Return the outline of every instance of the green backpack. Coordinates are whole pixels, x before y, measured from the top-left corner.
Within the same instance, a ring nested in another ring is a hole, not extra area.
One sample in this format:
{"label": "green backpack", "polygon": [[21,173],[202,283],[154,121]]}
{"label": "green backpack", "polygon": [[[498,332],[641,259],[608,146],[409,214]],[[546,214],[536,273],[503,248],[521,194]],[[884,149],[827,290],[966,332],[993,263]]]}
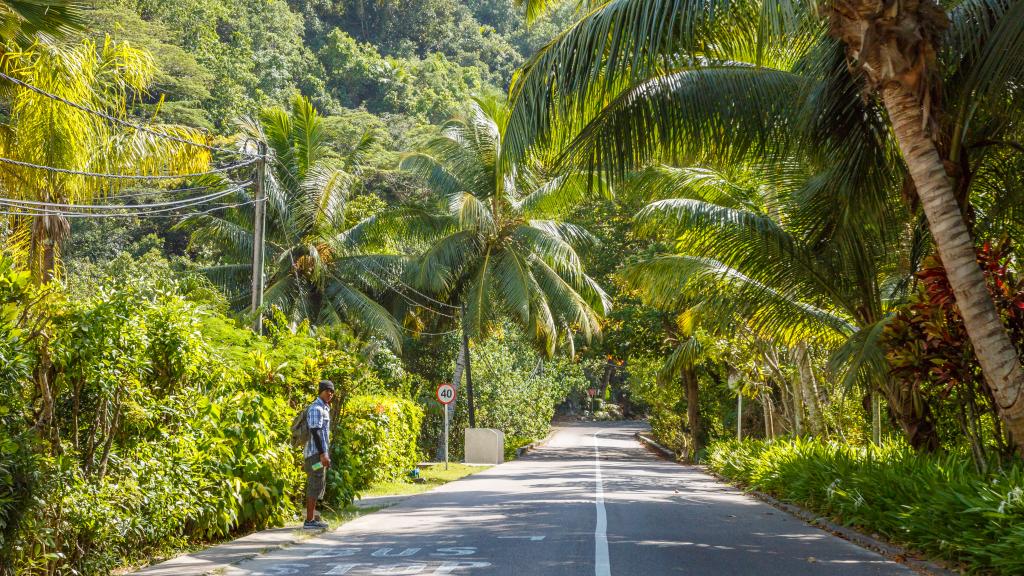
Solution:
{"label": "green backpack", "polygon": [[290,427],[291,433],[291,441],[294,447],[304,447],[310,439],[311,435],[308,423],[308,417],[309,405],[304,410],[300,411],[294,418]]}

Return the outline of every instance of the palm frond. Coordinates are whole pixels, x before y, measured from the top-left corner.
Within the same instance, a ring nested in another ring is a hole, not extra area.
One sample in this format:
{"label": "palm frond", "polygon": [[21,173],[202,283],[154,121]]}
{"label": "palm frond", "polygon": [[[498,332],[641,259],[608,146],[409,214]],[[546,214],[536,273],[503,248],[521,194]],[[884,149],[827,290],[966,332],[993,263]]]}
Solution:
{"label": "palm frond", "polygon": [[367,295],[355,289],[347,282],[333,276],[328,282],[324,293],[337,315],[362,328],[371,334],[384,340],[395,350],[401,351],[402,334],[401,328],[390,313],[382,306]]}
{"label": "palm frond", "polygon": [[614,180],[623,180],[629,171],[640,169],[655,160],[678,165],[695,164],[711,158],[722,164],[738,162],[753,154],[765,158],[785,158],[794,144],[793,137],[799,133],[793,122],[802,112],[813,83],[810,79],[794,73],[734,63],[720,63],[674,72],[649,79],[621,93],[598,113],[581,131],[569,147],[563,162],[593,171],[599,167]]}
{"label": "palm frond", "polygon": [[457,197],[453,197],[449,206],[449,211],[458,217],[460,227],[465,230],[472,230],[483,235],[491,234],[496,228],[490,206],[475,196],[469,193],[465,193]]}
{"label": "palm frond", "polygon": [[0,5],[0,38],[6,41],[19,41],[31,44],[37,34],[64,36],[83,29],[85,25],[84,10],[85,4],[77,0],[4,0]]}
{"label": "palm frond", "polygon": [[444,295],[452,290],[464,272],[472,267],[472,263],[485,254],[489,254],[475,232],[462,231],[444,237],[430,246],[410,267],[406,274],[407,280],[418,289],[431,294]]}
{"label": "palm frond", "polygon": [[512,201],[514,209],[520,214],[528,218],[546,218],[562,216],[576,208],[586,199],[590,197],[593,190],[588,179],[584,174],[572,172],[548,180],[520,199]]}
{"label": "palm frond", "polygon": [[506,249],[492,257],[491,270],[487,273],[493,280],[495,286],[505,303],[504,307],[515,316],[525,325],[529,320],[532,296],[531,285],[533,281],[527,260],[513,249]]}
{"label": "palm frond", "polygon": [[[750,36],[750,40],[768,46],[787,43],[821,29],[813,10],[790,0],[766,0],[762,3],[727,0],[612,0],[599,6],[541,48],[514,77],[510,92],[513,106],[507,145],[518,158],[535,142],[549,136],[555,124],[578,117],[585,124],[589,118],[588,102],[605,102],[624,86],[635,85],[674,67],[679,60],[704,54],[712,47],[736,40],[736,26],[761,30],[760,34]],[[744,48],[745,52],[759,53],[756,49]]]}

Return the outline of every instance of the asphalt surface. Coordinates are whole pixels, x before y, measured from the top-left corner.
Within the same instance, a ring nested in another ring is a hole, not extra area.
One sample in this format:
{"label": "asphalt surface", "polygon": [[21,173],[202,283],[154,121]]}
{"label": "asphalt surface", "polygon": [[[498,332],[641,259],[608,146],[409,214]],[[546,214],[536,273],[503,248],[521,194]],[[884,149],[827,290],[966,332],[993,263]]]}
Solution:
{"label": "asphalt surface", "polygon": [[912,570],[813,527],[720,482],[694,468],[657,459],[633,439],[640,424],[614,423],[566,426],[546,446],[521,459],[495,467],[406,500],[396,506],[360,518],[294,547],[261,555],[227,571],[228,576],[335,575],[496,575],[521,576],[558,575],[618,576],[631,575],[850,575],[910,575]]}

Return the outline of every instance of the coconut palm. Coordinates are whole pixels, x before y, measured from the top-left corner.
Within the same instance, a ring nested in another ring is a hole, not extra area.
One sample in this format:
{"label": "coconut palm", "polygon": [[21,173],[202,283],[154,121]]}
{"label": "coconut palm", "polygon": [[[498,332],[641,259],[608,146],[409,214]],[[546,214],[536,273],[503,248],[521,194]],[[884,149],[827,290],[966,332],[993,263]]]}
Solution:
{"label": "coconut palm", "polygon": [[654,305],[670,309],[699,300],[704,322],[731,331],[740,323],[756,335],[793,350],[798,368],[805,369],[807,343],[812,342],[835,351],[832,361],[834,370],[844,373],[844,386],[859,382],[869,390],[880,389],[912,445],[926,450],[939,447],[931,412],[915,391],[899,387],[888,376],[888,367],[878,341],[892,311],[905,300],[908,278],[917,257],[912,238],[893,238],[884,233],[909,220],[909,215],[898,202],[890,202],[889,222],[808,243],[818,219],[811,217],[817,209],[804,203],[807,189],[815,184],[816,178],[790,174],[774,183],[734,168],[732,176],[706,168],[684,169],[661,166],[646,170],[633,187],[646,194],[675,196],[652,202],[637,215],[641,232],[674,239],[674,251],[646,258],[623,269],[622,276]]}
{"label": "coconut palm", "polygon": [[464,320],[471,337],[482,337],[506,315],[521,323],[545,352],[553,354],[560,340],[572,349],[574,332],[588,339],[600,335],[600,318],[609,308],[609,299],[599,285],[585,273],[577,249],[593,244],[595,239],[585,230],[561,219],[586,191],[587,181],[577,174],[550,176],[536,155],[511,164],[504,161],[503,139],[507,124],[507,106],[497,100],[480,100],[473,102],[466,117],[446,123],[441,135],[401,161],[401,168],[422,176],[432,191],[435,204],[431,217],[404,221],[424,223],[409,229],[421,250],[409,261],[403,277],[410,285],[437,298],[466,306]]}
{"label": "coconut palm", "polygon": [[8,42],[15,40],[29,40],[38,33],[54,35],[62,35],[74,30],[79,29],[83,26],[83,3],[73,0],[2,0],[0,4],[0,38]]}
{"label": "coconut palm", "polygon": [[[146,132],[111,122],[22,86],[0,80],[0,86],[9,93],[9,118],[0,128],[0,155],[12,160],[68,170],[104,173],[146,175],[202,172],[210,166],[210,154],[206,149],[185,144],[182,140],[202,141],[202,133],[182,126],[151,124]],[[149,54],[123,43],[107,41],[100,47],[87,40],[71,47],[39,43],[21,52],[6,52],[0,60],[2,72],[57,96],[123,120],[128,118],[132,98],[144,93],[156,74],[155,62]],[[0,168],[0,187],[4,198],[65,204],[89,203],[133,182],[82,176],[5,163]],[[71,232],[67,219],[59,214],[12,216],[13,245],[28,253],[36,280],[45,282],[53,277],[62,244]],[[161,134],[176,136],[179,140],[164,139]]]}
{"label": "coconut palm", "polygon": [[[266,254],[268,269],[264,299],[267,306],[278,306],[293,322],[307,319],[315,325],[347,321],[399,349],[402,335],[392,315],[372,298],[372,290],[379,288],[377,279],[364,271],[366,254],[348,240],[349,225],[345,215],[346,200],[357,178],[356,173],[364,152],[374,142],[368,133],[344,156],[332,150],[325,135],[323,119],[305,97],[296,96],[289,111],[278,107],[263,109],[258,119],[246,118],[239,123],[245,136],[268,145],[269,160],[266,213]],[[252,190],[238,190],[235,208],[188,218],[179,226],[190,231],[192,244],[215,248],[219,263],[206,269],[207,274],[232,296],[239,307],[250,301],[254,218]]]}
{"label": "coconut palm", "polygon": [[[972,177],[998,154],[989,148],[1009,146],[1004,136],[1020,127],[1020,81],[1024,71],[1024,4],[1007,0],[965,0],[945,13],[934,0],[904,3],[829,0],[802,4],[786,0],[687,2],[672,0],[611,0],[600,5],[538,52],[519,74],[512,87],[514,104],[508,145],[513,156],[567,124],[581,133],[570,149],[570,159],[607,170],[614,178],[661,156],[683,164],[715,155],[725,161],[755,153],[778,161],[798,146],[832,170],[823,181],[836,203],[830,217],[823,218],[820,233],[873,220],[872,207],[891,186],[864,186],[881,168],[908,182],[903,188],[919,198],[938,252],[946,266],[971,341],[1004,420],[1016,438],[1024,437],[1024,375],[1016,352],[999,319],[975,259],[974,246],[960,209],[971,197]],[[943,107],[938,106],[938,85],[943,84]]]}

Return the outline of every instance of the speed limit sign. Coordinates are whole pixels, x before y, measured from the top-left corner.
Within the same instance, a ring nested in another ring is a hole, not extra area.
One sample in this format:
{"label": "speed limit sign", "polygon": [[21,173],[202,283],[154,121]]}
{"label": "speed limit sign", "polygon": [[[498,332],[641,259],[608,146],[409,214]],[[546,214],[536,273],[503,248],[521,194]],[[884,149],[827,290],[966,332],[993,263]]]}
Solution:
{"label": "speed limit sign", "polygon": [[455,388],[452,384],[446,383],[441,383],[436,390],[436,398],[441,404],[447,405],[455,401],[456,394]]}

